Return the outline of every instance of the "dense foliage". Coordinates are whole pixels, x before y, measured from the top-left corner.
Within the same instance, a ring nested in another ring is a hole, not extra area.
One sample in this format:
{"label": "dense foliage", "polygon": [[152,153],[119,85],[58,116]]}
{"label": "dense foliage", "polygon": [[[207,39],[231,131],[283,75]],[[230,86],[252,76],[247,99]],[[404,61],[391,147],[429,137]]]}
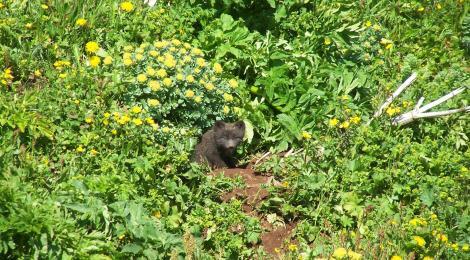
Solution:
{"label": "dense foliage", "polygon": [[[258,246],[262,230],[260,219],[243,213],[240,199],[221,203],[218,195],[242,184],[233,180],[209,177],[207,168],[190,163],[190,155],[198,137],[217,120],[244,119],[247,125],[247,138],[237,155],[247,162],[270,150],[274,154],[256,167],[257,171],[273,175],[283,185],[269,188],[269,197],[258,209],[263,215],[280,222],[296,222],[293,238],[279,254],[292,259],[336,258],[367,259],[463,259],[469,258],[470,226],[468,187],[470,183],[469,113],[461,113],[446,117],[419,120],[402,127],[393,126],[389,119],[411,109],[422,95],[429,102],[459,87],[467,87],[464,93],[439,106],[438,110],[469,106],[470,69],[468,65],[470,26],[469,6],[466,0],[425,1],[373,1],[223,0],[160,1],[153,7],[144,6],[143,1],[39,0],[0,0],[0,255],[6,259],[29,258],[75,258],[108,259],[112,258],[187,259],[251,258],[267,254]],[[384,115],[371,121],[373,113],[392,91],[413,72],[419,73],[416,82],[387,108]],[[294,148],[294,155],[286,157],[275,155]],[[243,227],[240,232],[232,230],[235,223]]]}

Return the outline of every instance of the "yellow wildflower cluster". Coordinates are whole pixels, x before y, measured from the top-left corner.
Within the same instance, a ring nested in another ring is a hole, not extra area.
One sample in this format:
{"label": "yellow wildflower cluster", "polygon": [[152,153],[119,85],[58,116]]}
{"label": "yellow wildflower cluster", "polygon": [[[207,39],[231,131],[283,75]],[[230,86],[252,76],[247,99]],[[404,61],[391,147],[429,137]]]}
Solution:
{"label": "yellow wildflower cluster", "polygon": [[[223,71],[222,64],[216,63],[211,66],[203,57],[203,51],[177,39],[169,40],[158,40],[152,43],[146,42],[136,46],[124,46],[122,53],[122,65],[133,68],[125,71],[137,71],[134,82],[136,87],[145,89],[145,93],[149,93],[147,104],[150,107],[159,107],[165,110],[166,99],[170,98],[168,93],[175,93],[188,102],[201,103],[204,97],[208,97],[207,102],[211,102],[210,97],[230,103],[234,102],[235,98],[232,93],[234,88],[239,87],[239,82],[235,79],[225,80],[218,77]],[[222,112],[229,113],[231,110],[227,103]],[[95,50],[97,46],[90,45],[87,52],[91,52]],[[104,61],[102,62],[106,64],[114,62],[112,61]],[[212,92],[212,94],[206,96],[206,92]],[[178,86],[173,90],[170,88]]]}
{"label": "yellow wildflower cluster", "polygon": [[78,18],[75,23],[76,25],[82,27],[86,26],[87,22],[87,20],[83,18]]}
{"label": "yellow wildflower cluster", "polygon": [[11,84],[13,79],[14,79],[12,72],[13,71],[9,68],[5,68],[7,69],[4,69],[3,73],[0,74],[0,81],[1,85],[6,85]]}
{"label": "yellow wildflower cluster", "polygon": [[386,113],[390,116],[392,116],[401,112],[401,108],[399,107],[397,107],[392,105],[390,106],[386,109]]}
{"label": "yellow wildflower cluster", "polygon": [[358,253],[351,250],[348,250],[344,248],[340,247],[340,248],[335,249],[332,256],[333,256],[334,259],[345,259],[358,260],[362,259],[362,255]]}
{"label": "yellow wildflower cluster", "polygon": [[85,50],[89,53],[96,53],[100,48],[99,44],[98,43],[93,41],[88,41],[90,42],[87,42],[85,46]]}
{"label": "yellow wildflower cluster", "polygon": [[413,242],[414,243],[420,247],[424,247],[426,244],[426,243],[425,239],[420,236],[412,236]]}
{"label": "yellow wildflower cluster", "polygon": [[64,60],[59,60],[53,63],[54,66],[57,70],[61,70],[65,68],[65,67],[69,67],[71,65],[70,61]]}
{"label": "yellow wildflower cluster", "polygon": [[361,119],[359,116],[355,115],[351,117],[340,123],[340,121],[339,119],[335,117],[329,120],[328,123],[329,126],[335,128],[333,127],[337,127],[343,129],[347,129],[352,125],[356,124],[356,125],[360,123]]}
{"label": "yellow wildflower cluster", "polygon": [[425,226],[427,225],[427,221],[423,219],[419,218],[414,218],[409,221],[409,223],[410,225],[415,227],[420,226]]}
{"label": "yellow wildflower cluster", "polygon": [[387,50],[392,48],[393,46],[393,42],[391,40],[384,38],[382,38],[380,42],[381,45],[385,46],[385,50],[386,48]]}

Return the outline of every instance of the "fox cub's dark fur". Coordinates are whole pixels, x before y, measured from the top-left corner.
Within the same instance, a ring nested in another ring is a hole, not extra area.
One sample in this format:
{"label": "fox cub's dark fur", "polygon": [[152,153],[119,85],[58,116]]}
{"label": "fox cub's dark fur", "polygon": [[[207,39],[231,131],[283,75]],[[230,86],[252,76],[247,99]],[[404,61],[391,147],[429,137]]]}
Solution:
{"label": "fox cub's dark fur", "polygon": [[235,167],[236,161],[233,157],[233,154],[237,147],[244,137],[245,131],[245,125],[243,121],[239,121],[234,123],[226,123],[222,121],[216,121],[213,127],[203,135],[200,143],[196,147],[192,159],[198,163],[203,163],[207,162],[211,168],[224,168],[228,167],[232,168]]}

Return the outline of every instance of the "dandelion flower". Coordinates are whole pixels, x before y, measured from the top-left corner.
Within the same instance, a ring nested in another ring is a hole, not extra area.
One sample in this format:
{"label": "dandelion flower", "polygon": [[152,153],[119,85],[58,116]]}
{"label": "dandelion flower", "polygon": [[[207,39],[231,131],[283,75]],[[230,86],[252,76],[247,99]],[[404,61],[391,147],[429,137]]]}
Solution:
{"label": "dandelion flower", "polygon": [[94,149],[93,148],[90,152],[91,155],[94,156],[99,153],[98,152],[98,151]]}
{"label": "dandelion flower", "polygon": [[90,53],[94,53],[98,51],[100,47],[98,43],[93,41],[90,41],[86,43],[85,47],[86,51]]}
{"label": "dandelion flower", "polygon": [[348,121],[346,121],[342,123],[339,125],[339,128],[344,128],[345,129],[349,128],[350,124]]}
{"label": "dandelion flower", "polygon": [[355,117],[350,118],[350,122],[354,124],[358,124],[361,120],[361,118],[357,116],[353,116]]}
{"label": "dandelion flower", "polygon": [[118,130],[114,129],[110,132],[114,135],[117,135],[117,131]]}
{"label": "dandelion flower", "polygon": [[143,124],[143,121],[139,118],[135,118],[137,119],[133,119],[132,122],[137,126],[139,126]]}
{"label": "dandelion flower", "polygon": [[341,247],[336,249],[335,250],[333,253],[333,257],[337,258],[335,259],[340,259],[344,258],[347,254],[347,250],[344,248]]}
{"label": "dandelion flower", "polygon": [[87,117],[86,119],[85,117],[85,122],[89,124],[91,124],[93,122],[93,118],[91,117]]}
{"label": "dandelion flower", "polygon": [[420,236],[414,236],[412,237],[414,242],[414,243],[421,247],[423,247],[427,244],[426,243],[425,239]]}
{"label": "dandelion flower", "polygon": [[78,18],[75,23],[75,25],[82,27],[86,25],[87,24],[87,20],[83,18]]}
{"label": "dandelion flower", "polygon": [[121,10],[122,10],[126,12],[131,12],[134,8],[133,4],[129,1],[124,1],[126,2],[122,2],[120,5]]}
{"label": "dandelion flower", "polygon": [[289,244],[288,249],[293,252],[293,251],[297,251],[298,248],[297,245],[293,244]]}
{"label": "dandelion flower", "polygon": [[101,59],[97,56],[94,56],[90,57],[89,61],[89,65],[94,68],[99,66],[100,62],[101,64]]}
{"label": "dandelion flower", "polygon": [[129,66],[133,64],[133,61],[129,58],[123,60],[123,64],[126,66]]}
{"label": "dandelion flower", "polygon": [[76,149],[77,152],[80,153],[84,152],[84,147],[83,149],[82,145],[79,145]]}
{"label": "dandelion flower", "polygon": [[329,122],[329,126],[333,127],[337,125],[339,122],[340,121],[336,118],[332,118],[334,119],[330,119]]}
{"label": "dandelion flower", "polygon": [[390,260],[403,260],[403,258],[401,256],[395,255],[391,257]]}
{"label": "dandelion flower", "polygon": [[309,132],[303,131],[302,134],[302,138],[308,140],[312,138],[312,136]]}
{"label": "dandelion flower", "polygon": [[365,26],[368,27],[372,26],[372,22],[369,20],[365,22]]}
{"label": "dandelion flower", "polygon": [[38,77],[42,76],[42,74],[40,70],[35,70],[34,73],[35,76]]}

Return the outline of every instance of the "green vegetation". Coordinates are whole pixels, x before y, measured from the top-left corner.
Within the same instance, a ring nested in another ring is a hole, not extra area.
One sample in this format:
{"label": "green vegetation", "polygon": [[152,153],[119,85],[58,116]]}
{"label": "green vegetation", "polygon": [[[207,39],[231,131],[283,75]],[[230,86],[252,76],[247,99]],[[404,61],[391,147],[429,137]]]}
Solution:
{"label": "green vegetation", "polygon": [[[418,120],[401,128],[391,124],[392,118],[411,109],[422,95],[429,102],[459,87],[466,87],[464,92],[435,109],[442,110],[469,106],[470,80],[470,21],[468,0],[425,1],[263,0],[160,1],[153,7],[145,6],[143,1],[39,0],[0,0],[0,255],[2,259],[137,259],[186,259],[254,258],[268,255],[259,246],[263,230],[260,218],[242,212],[243,201],[236,199],[221,204],[219,195],[243,184],[237,180],[208,176],[209,168],[189,163],[191,152],[199,137],[217,120],[246,120],[249,135],[237,154],[246,163],[269,151],[273,154],[255,168],[259,172],[273,175],[282,185],[268,187],[269,195],[257,208],[258,214],[280,223],[297,223],[292,236],[278,251],[281,257],[291,259],[468,259],[470,242],[469,187],[470,182],[469,113],[459,113],[444,117]],[[414,71],[419,78],[387,108],[384,114],[368,123],[379,106]],[[297,151],[287,158],[277,154],[290,149]]]}

